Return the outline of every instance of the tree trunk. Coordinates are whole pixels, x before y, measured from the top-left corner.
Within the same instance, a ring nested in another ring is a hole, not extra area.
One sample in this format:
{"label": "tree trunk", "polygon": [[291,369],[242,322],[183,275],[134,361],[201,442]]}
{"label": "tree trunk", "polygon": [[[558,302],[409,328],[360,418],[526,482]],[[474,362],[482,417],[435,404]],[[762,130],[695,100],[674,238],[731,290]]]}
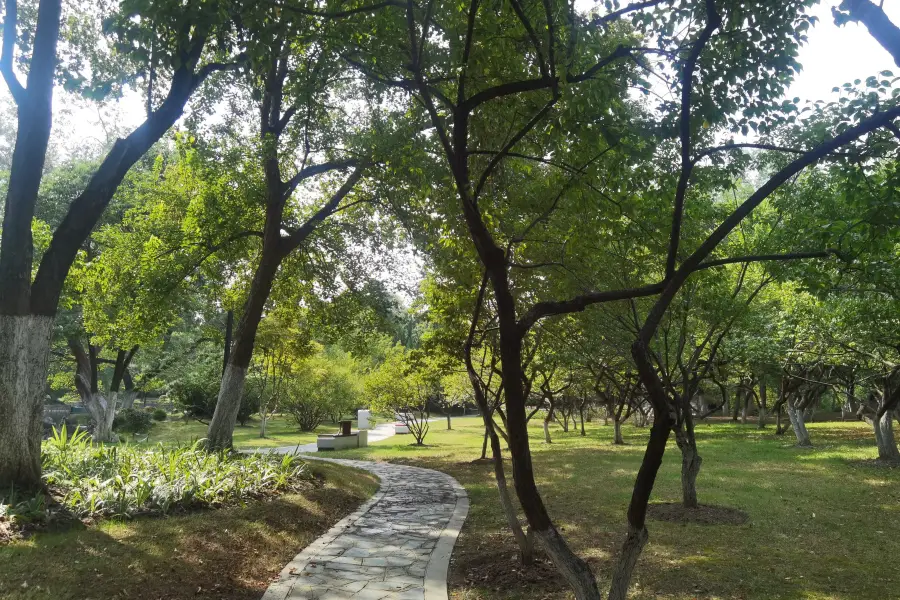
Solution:
{"label": "tree trunk", "polygon": [[759,402],[758,425],[758,429],[764,429],[766,424],[767,408],[767,387],[765,377],[761,376],[759,380]]}
{"label": "tree trunk", "polygon": [[747,418],[750,399],[751,393],[747,392],[744,397],[742,402],[741,409],[741,425],[746,425]]}
{"label": "tree trunk", "polygon": [[531,528],[558,570],[573,590],[578,600],[600,600],[600,595],[594,575],[588,564],[574,553],[557,530],[549,516],[535,482],[530,452],[525,405],[524,375],[522,369],[522,333],[515,317],[515,304],[510,292],[506,269],[494,269],[492,280],[499,323],[502,377],[508,407],[507,420],[510,452],[512,459],[515,489],[521,505]]}
{"label": "tree trunk", "polygon": [[88,395],[83,401],[91,416],[94,426],[92,437],[94,442],[103,443],[117,443],[119,440],[117,435],[113,432],[112,428],[116,410],[117,393],[113,393],[109,394],[109,399],[105,398],[102,393],[96,392]]}
{"label": "tree trunk", "polygon": [[782,435],[785,433],[785,429],[783,425],[783,406],[779,405],[776,411],[776,435]]}
{"label": "tree trunk", "polygon": [[797,408],[793,398],[788,398],[786,411],[797,440],[797,445],[803,447],[812,447],[809,435],[804,422],[803,415],[803,411]]}
{"label": "tree trunk", "polygon": [[213,450],[230,449],[233,445],[233,431],[235,426],[246,379],[247,368],[231,363],[227,366],[221,382],[216,407],[208,428],[207,437],[207,448]]}
{"label": "tree trunk", "polygon": [[585,422],[584,414],[584,410],[583,407],[579,409],[580,421],[580,434],[582,437],[586,436],[584,424]]}
{"label": "tree trunk", "polygon": [[524,567],[533,563],[533,538],[530,528],[526,535],[519,521],[517,511],[511,498],[506,480],[499,437],[493,430],[492,424],[488,422],[489,417],[485,416],[486,430],[489,436],[491,446],[495,477],[500,498],[500,502],[509,527],[519,548],[519,561]]}
{"label": "tree trunk", "polygon": [[675,437],[682,456],[682,468],[681,477],[683,500],[683,506],[687,508],[696,508],[698,504],[696,486],[696,480],[700,470],[702,462],[702,458],[697,451],[696,443],[682,425],[675,428]]}
{"label": "tree trunk", "polygon": [[448,407],[446,416],[447,424],[447,430],[451,430],[452,429],[451,424],[451,419],[450,408]]}
{"label": "tree trunk", "polygon": [[133,408],[134,404],[137,394],[134,390],[127,390],[119,394],[120,408],[123,409],[129,409]]}
{"label": "tree trunk", "polygon": [[42,486],[40,449],[42,433],[42,419],[53,317],[26,315],[20,316],[0,315],[0,491],[14,487],[19,490],[39,490]]}
{"label": "tree trunk", "polygon": [[234,310],[228,310],[226,317],[226,326],[224,342],[222,374],[223,376],[229,362],[232,344],[233,332]]}
{"label": "tree trunk", "polygon": [[625,600],[635,566],[649,537],[648,530],[644,527],[638,529],[630,525],[628,533],[624,542],[614,571],[612,575],[612,581],[608,600]]}
{"label": "tree trunk", "polygon": [[552,408],[547,414],[543,421],[543,428],[545,443],[549,444],[552,443],[552,439],[551,439],[549,427],[550,421],[552,417]]}
{"label": "tree trunk", "polygon": [[[635,566],[648,539],[649,534],[645,526],[646,513],[655,480],[662,462],[671,429],[671,420],[668,413],[660,413],[655,415],[654,421],[641,465],[637,475],[627,515],[628,523],[628,533],[622,547],[612,578],[608,600],[625,600]],[[656,376],[651,371],[650,361],[640,362],[642,348],[633,348],[632,352],[638,364],[642,379],[646,385],[650,378]],[[663,393],[660,386],[650,393]]]}
{"label": "tree trunk", "polygon": [[[207,435],[207,448],[211,450],[229,449],[233,444],[233,434],[244,390],[244,386],[255,343],[255,338],[272,285],[282,258],[278,245],[281,216],[276,218],[270,215],[267,219],[267,229],[262,258],[256,271],[244,309],[238,325],[232,350],[222,378],[214,414],[210,422]],[[271,231],[273,222],[277,231]]]}
{"label": "tree trunk", "polygon": [[900,453],[894,435],[893,426],[894,410],[887,410],[877,422],[873,423],[879,460],[888,461],[895,463],[900,462]]}
{"label": "tree trunk", "polygon": [[481,460],[484,460],[488,457],[486,456],[488,441],[488,435],[489,437],[487,426],[485,429],[482,447]]}
{"label": "tree trunk", "polygon": [[624,445],[624,442],[621,430],[621,426],[622,424],[620,419],[614,416],[614,445]]}
{"label": "tree trunk", "polygon": [[846,7],[852,20],[862,22],[876,41],[893,56],[896,65],[900,66],[900,30],[893,23],[882,9],[881,4],[877,5],[869,0],[851,0],[841,4],[841,8]]}

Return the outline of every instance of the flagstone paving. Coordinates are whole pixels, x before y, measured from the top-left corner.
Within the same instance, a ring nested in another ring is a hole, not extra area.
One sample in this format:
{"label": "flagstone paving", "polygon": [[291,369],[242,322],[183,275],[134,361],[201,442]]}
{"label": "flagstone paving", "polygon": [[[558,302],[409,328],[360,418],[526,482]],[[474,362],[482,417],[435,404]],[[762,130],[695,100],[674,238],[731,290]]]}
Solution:
{"label": "flagstone paving", "polygon": [[284,570],[263,596],[263,600],[444,600],[448,598],[446,580],[452,549],[468,510],[468,500],[464,490],[455,479],[441,472],[417,467],[355,460],[317,459],[344,464],[372,472],[381,479],[380,489],[371,499],[300,553]]}

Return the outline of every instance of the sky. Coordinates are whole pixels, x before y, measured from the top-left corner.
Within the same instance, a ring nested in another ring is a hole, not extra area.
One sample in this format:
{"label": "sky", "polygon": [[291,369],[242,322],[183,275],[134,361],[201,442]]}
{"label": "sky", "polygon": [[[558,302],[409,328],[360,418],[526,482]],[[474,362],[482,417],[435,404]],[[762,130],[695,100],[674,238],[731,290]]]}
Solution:
{"label": "sky", "polygon": [[[832,88],[857,79],[864,79],[883,70],[889,70],[900,76],[900,69],[894,63],[890,54],[881,47],[862,25],[853,22],[837,28],[831,14],[831,7],[840,3],[832,0],[827,0],[813,8],[812,14],[821,19],[810,31],[808,44],[801,48],[799,58],[803,68],[791,87],[788,95],[806,100],[829,99],[833,98]],[[884,10],[894,23],[900,24],[900,0],[886,0]]]}

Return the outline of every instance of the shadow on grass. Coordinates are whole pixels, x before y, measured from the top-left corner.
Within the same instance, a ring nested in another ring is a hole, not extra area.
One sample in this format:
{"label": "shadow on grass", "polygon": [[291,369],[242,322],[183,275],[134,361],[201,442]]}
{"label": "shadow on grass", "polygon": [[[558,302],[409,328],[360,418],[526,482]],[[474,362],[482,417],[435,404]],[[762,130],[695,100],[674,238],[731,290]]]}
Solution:
{"label": "shadow on grass", "polygon": [[122,598],[157,599],[161,598],[236,599],[259,599],[271,580],[298,552],[371,495],[377,485],[370,476],[337,467],[316,465],[314,469],[325,474],[330,484],[293,495],[288,495],[243,506],[168,517],[136,519],[124,522],[101,522],[83,529],[41,533],[28,540],[0,548],[0,597],[12,599],[51,598]]}
{"label": "shadow on grass", "polygon": [[[900,484],[894,472],[849,466],[848,456],[871,456],[874,451],[873,434],[864,423],[817,423],[809,425],[815,448],[808,450],[795,449],[792,435],[774,436],[774,427],[759,431],[754,424],[711,423],[697,426],[698,445],[704,462],[698,481],[699,501],[744,511],[751,521],[737,525],[704,525],[649,521],[650,541],[637,567],[630,599],[704,599],[878,600],[897,597],[898,578],[877,569],[884,557],[900,553],[900,520],[896,519]],[[625,515],[649,429],[624,428],[627,446],[612,445],[612,426],[592,425],[587,434],[554,432],[554,444],[543,444],[540,426],[533,427],[531,443],[535,475],[549,512],[574,549],[590,563],[605,591],[625,530]],[[565,585],[552,570],[522,571],[515,563],[516,546],[500,509],[490,462],[472,463],[481,453],[481,429],[474,424],[461,434],[429,434],[429,448],[418,452],[387,444],[368,448],[354,458],[389,460],[441,470],[455,476],[467,490],[472,505],[454,554],[450,577],[454,598],[470,600],[528,600],[572,598]],[[653,502],[678,502],[681,496],[679,452],[673,441],[666,453],[653,495]]]}

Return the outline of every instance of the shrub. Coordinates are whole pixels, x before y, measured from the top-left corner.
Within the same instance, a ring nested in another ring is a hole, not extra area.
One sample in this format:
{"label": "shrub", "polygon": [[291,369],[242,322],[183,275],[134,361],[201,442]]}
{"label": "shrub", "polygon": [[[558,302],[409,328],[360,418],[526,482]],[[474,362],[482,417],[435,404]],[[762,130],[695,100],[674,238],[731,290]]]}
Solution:
{"label": "shrub", "polygon": [[145,433],[149,432],[152,426],[152,419],[151,414],[131,408],[121,410],[116,415],[113,422],[113,429],[118,432],[134,434]]}
{"label": "shrub", "polygon": [[80,433],[69,437],[63,428],[44,444],[42,454],[44,480],[59,503],[78,517],[124,517],[149,513],[163,514],[190,508],[219,507],[296,489],[312,478],[304,462],[291,455],[259,454],[206,453],[199,445],[159,446],[150,449],[128,445],[108,446],[93,444],[86,434]]}
{"label": "shrub", "polygon": [[164,410],[157,408],[152,413],[152,419],[159,422],[167,420],[167,414]]}
{"label": "shrub", "polygon": [[[188,417],[200,419],[208,419],[213,416],[217,402],[221,380],[219,372],[220,362],[213,369],[205,368],[192,373],[173,383],[168,395],[184,412]],[[249,391],[245,389],[237,418],[242,427],[258,409],[258,397],[254,397]]]}
{"label": "shrub", "polygon": [[295,366],[295,370],[287,382],[287,396],[282,403],[282,409],[290,414],[302,431],[312,431],[328,417],[338,417],[353,408],[358,401],[359,389],[355,374],[346,363],[321,353]]}
{"label": "shrub", "polygon": [[177,381],[173,384],[169,395],[173,400],[184,411],[187,416],[195,418],[208,418],[212,416],[217,401],[218,385],[210,381],[203,381],[197,378]]}

